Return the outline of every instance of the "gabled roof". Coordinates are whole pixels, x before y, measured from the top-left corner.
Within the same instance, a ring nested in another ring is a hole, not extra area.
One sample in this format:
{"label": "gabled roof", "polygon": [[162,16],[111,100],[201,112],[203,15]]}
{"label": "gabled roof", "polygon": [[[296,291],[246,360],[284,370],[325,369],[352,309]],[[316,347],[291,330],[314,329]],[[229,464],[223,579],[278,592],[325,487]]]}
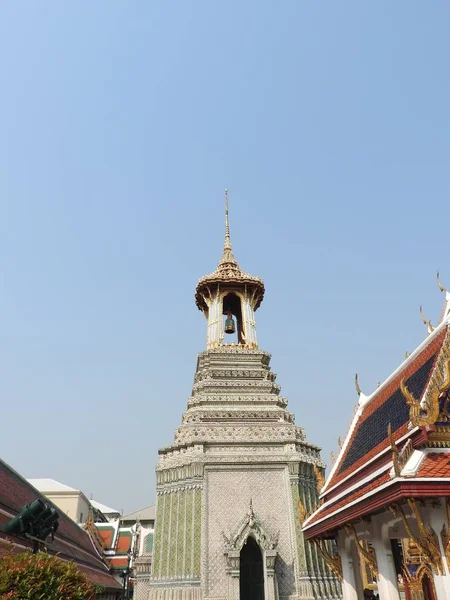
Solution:
{"label": "gabled roof", "polygon": [[115,514],[120,515],[120,511],[116,509],[107,506],[101,503],[94,500],[90,500],[91,505],[96,509],[101,511],[104,515]]}
{"label": "gabled roof", "polygon": [[104,543],[106,549],[114,549],[116,544],[117,537],[119,529],[119,520],[111,522],[107,523],[94,523]]}
{"label": "gabled roof", "polygon": [[136,511],[128,514],[122,517],[121,521],[132,521],[141,520],[139,521],[155,520],[156,516],[156,506],[155,504],[143,508]]}
{"label": "gabled roof", "polygon": [[[435,329],[408,359],[368,398],[361,395],[359,405],[348,434],[332,470],[320,494],[321,506],[302,524],[306,537],[325,534],[345,522],[362,516],[408,494],[422,494],[426,496],[450,494],[450,449],[432,450],[440,434],[435,426],[450,427],[450,422],[440,423],[450,417],[438,415],[443,408],[439,408],[447,396],[450,353],[450,333],[448,319]],[[417,413],[434,415],[427,426],[416,426],[424,421],[415,420],[412,415]],[[432,482],[440,479],[440,489]],[[404,394],[405,389],[410,395],[408,401]],[[432,404],[436,410],[428,413]]]}
{"label": "gabled roof", "polygon": [[27,481],[34,487],[39,491],[43,493],[62,492],[75,492],[80,491],[68,486],[53,479],[45,478],[39,478],[37,479],[28,479]]}
{"label": "gabled roof", "polygon": [[422,398],[447,332],[447,323],[430,335],[408,359],[368,398],[363,399],[356,413],[348,434],[331,472],[320,495],[323,495],[363,466],[389,444],[388,437],[388,426],[390,422],[395,441],[408,432],[409,416],[409,409],[400,387],[401,380],[405,379],[409,390],[414,393],[415,398]]}
{"label": "gabled roof", "polygon": [[[50,554],[56,554],[64,560],[72,559],[91,581],[108,589],[120,589],[120,584],[110,575],[107,567],[97,552],[88,533],[61,511],[47,498],[8,465],[0,459],[0,526],[4,526],[12,517],[16,516],[25,505],[39,499],[48,504],[52,504],[58,511],[59,517],[59,526],[53,542],[47,540],[45,544]],[[7,535],[0,531],[0,537],[9,539],[18,549],[29,547],[31,542],[22,537],[13,535]],[[8,545],[0,542],[0,555],[8,550]]]}

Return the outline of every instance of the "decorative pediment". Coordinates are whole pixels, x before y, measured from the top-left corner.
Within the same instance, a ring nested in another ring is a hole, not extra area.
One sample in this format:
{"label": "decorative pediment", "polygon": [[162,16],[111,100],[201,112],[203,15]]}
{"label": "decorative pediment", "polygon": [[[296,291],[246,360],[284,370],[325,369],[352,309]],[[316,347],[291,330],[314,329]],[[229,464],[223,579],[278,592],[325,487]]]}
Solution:
{"label": "decorative pediment", "polygon": [[229,536],[222,532],[225,548],[225,553],[236,552],[240,552],[249,537],[253,537],[261,549],[268,551],[276,550],[278,543],[279,534],[271,534],[263,524],[255,513],[253,509],[252,499],[250,499],[249,510],[234,532]]}

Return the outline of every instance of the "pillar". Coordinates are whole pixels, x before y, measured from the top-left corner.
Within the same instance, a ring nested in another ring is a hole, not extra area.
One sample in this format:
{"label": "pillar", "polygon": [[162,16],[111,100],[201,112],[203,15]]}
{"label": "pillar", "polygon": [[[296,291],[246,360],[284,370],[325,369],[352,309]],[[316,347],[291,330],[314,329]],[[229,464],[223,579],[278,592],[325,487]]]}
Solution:
{"label": "pillar", "polygon": [[[433,568],[433,578],[436,590],[437,600],[450,600],[450,576],[449,567],[447,562],[445,549],[443,546],[440,533],[444,525],[448,531],[450,525],[447,518],[446,507],[442,504],[446,502],[445,497],[442,501],[429,503],[427,506],[427,514],[429,525],[436,533],[440,551],[444,573],[443,575],[438,575]],[[426,529],[428,529],[428,523],[424,523]]]}
{"label": "pillar", "polygon": [[240,551],[229,551],[227,557],[227,567],[228,593],[227,600],[239,600],[240,594]]}
{"label": "pillar", "polygon": [[351,550],[352,540],[349,538],[344,530],[340,530],[338,536],[338,546],[339,554],[341,558],[343,579],[342,584],[342,588],[343,600],[358,600],[358,592],[355,574],[355,566],[358,570],[358,562],[354,566],[353,554]]}
{"label": "pillar", "polygon": [[372,520],[372,537],[371,542],[376,556],[378,568],[378,589],[380,600],[400,600],[397,582],[397,576],[389,534],[389,528],[387,524],[383,523],[375,517]]}
{"label": "pillar", "polygon": [[277,587],[276,577],[275,570],[275,562],[277,554],[277,550],[266,550],[264,554],[265,554],[266,595],[266,600],[278,600]]}

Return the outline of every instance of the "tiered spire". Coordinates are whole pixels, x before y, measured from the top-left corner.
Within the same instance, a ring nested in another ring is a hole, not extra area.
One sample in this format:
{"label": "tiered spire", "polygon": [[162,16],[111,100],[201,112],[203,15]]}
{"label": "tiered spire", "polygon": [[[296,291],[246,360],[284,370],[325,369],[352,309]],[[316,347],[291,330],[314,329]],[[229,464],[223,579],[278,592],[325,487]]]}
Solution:
{"label": "tiered spire", "polygon": [[[229,190],[225,189],[225,234],[224,247],[221,259],[219,263],[217,271],[226,270],[230,269],[237,270],[240,274],[242,272],[233,253],[231,244],[229,222],[228,199],[228,191]],[[235,276],[238,273],[234,273]]]}
{"label": "tiered spire", "polygon": [[196,301],[197,305],[200,310],[206,310],[206,305],[204,299],[205,296],[209,296],[213,288],[218,285],[222,286],[227,284],[231,286],[243,288],[247,287],[248,292],[254,291],[255,309],[260,305],[264,295],[264,282],[259,278],[251,275],[242,271],[233,253],[231,243],[229,221],[228,196],[228,191],[226,188],[225,193],[225,233],[224,246],[221,258],[215,271],[212,273],[201,278],[197,284],[196,293]]}

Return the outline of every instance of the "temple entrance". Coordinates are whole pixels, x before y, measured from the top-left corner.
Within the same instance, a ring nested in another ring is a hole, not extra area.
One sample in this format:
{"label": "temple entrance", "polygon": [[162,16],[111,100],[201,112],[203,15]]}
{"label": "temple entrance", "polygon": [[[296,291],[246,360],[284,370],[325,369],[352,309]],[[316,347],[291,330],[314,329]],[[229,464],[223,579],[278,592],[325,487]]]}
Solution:
{"label": "temple entrance", "polygon": [[423,596],[424,600],[436,600],[436,597],[433,583],[430,579],[427,574],[425,574],[422,580],[422,586]]}
{"label": "temple entrance", "polygon": [[261,551],[255,540],[250,535],[242,548],[240,555],[240,600],[264,600],[264,580],[263,559]]}

